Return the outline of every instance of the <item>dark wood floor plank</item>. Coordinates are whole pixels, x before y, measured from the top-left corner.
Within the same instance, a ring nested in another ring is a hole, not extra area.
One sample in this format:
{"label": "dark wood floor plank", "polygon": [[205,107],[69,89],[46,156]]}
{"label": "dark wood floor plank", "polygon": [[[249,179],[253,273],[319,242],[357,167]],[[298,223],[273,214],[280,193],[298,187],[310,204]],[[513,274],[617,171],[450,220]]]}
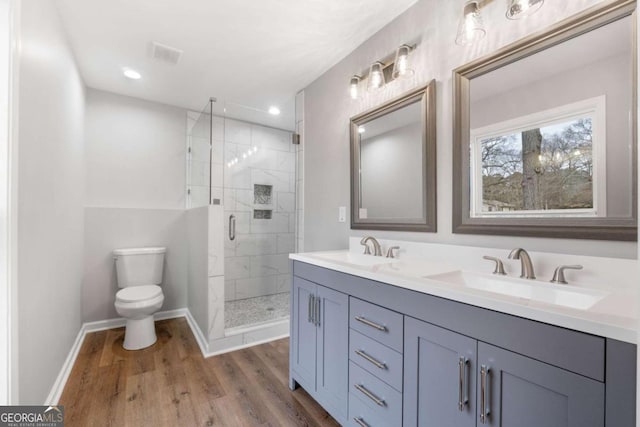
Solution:
{"label": "dark wood floor plank", "polygon": [[157,343],[148,348],[136,351],[123,350],[124,328],[90,333],[86,337],[63,392],[60,404],[65,406],[65,425],[69,427],[94,425],[117,426],[211,426],[231,427],[282,426],[338,426],[336,422],[301,388],[292,393],[288,388],[288,338],[205,359],[202,355],[185,318],[156,321]]}

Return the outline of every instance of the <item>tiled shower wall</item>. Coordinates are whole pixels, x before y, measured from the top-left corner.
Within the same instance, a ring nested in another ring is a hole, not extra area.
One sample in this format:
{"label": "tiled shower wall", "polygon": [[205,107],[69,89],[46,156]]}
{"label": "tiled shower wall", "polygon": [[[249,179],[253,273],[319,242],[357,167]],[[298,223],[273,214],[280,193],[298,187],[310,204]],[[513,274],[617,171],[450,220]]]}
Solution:
{"label": "tiled shower wall", "polygon": [[[224,121],[224,158],[223,169],[225,185],[223,203],[225,214],[225,300],[235,300],[290,291],[290,264],[287,256],[296,249],[296,148],[291,141],[291,133],[262,126],[228,119]],[[229,217],[233,214],[236,218],[236,238],[232,241],[229,237]],[[214,121],[214,137],[217,130]]]}

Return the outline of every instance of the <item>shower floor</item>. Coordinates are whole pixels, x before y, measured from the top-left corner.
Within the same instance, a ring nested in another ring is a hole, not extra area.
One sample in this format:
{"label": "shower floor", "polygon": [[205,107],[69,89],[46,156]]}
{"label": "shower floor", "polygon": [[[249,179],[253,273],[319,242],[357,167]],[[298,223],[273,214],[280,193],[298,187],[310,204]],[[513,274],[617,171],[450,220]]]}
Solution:
{"label": "shower floor", "polygon": [[225,329],[236,328],[236,327],[254,325],[272,321],[285,319],[289,317],[290,296],[289,292],[278,294],[225,302]]}

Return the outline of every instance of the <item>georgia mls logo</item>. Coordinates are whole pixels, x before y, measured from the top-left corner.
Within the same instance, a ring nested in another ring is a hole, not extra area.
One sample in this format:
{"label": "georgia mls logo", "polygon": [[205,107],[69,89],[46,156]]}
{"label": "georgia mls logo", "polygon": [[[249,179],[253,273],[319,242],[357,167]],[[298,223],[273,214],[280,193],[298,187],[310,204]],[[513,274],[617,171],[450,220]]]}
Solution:
{"label": "georgia mls logo", "polygon": [[64,427],[64,406],[0,406],[0,427]]}

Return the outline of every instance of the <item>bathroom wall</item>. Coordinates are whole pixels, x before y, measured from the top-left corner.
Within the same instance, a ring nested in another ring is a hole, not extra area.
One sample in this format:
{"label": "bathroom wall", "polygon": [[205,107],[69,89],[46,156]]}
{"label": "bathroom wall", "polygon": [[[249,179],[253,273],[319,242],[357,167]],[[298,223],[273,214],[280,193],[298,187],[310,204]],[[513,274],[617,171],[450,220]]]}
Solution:
{"label": "bathroom wall", "polygon": [[185,142],[187,110],[180,108],[88,88],[87,93],[86,138],[86,163],[87,167],[86,206],[97,207],[168,209],[183,209],[185,205]]}
{"label": "bathroom wall", "polygon": [[85,107],[85,90],[57,13],[53,0],[22,1],[18,124],[19,139],[18,150],[18,261],[17,280],[18,302],[18,358],[12,368],[18,379],[18,404],[43,404],[64,362],[81,326],[81,288],[83,264],[84,145],[83,130]]}
{"label": "bathroom wall", "polygon": [[145,246],[167,246],[163,286],[165,298],[162,310],[182,308],[187,304],[187,233],[185,213],[185,154],[186,110],[157,103],[96,90],[87,89],[86,152],[87,184],[85,194],[85,257],[82,292],[83,310],[83,321],[96,321],[119,317],[115,311],[114,304],[117,288],[112,252],[114,248]]}
{"label": "bathroom wall", "polygon": [[[296,148],[291,142],[291,133],[248,123],[226,119],[224,138],[224,167],[225,253],[225,300],[234,300],[289,291],[290,276],[288,254],[295,251],[295,238],[296,216],[295,193],[296,179],[295,170]],[[228,217],[233,214],[236,218],[236,240],[230,240],[228,232]],[[269,211],[264,218],[259,216],[260,211]],[[228,164],[236,158],[236,163]]]}
{"label": "bathroom wall", "polygon": [[[424,233],[375,232],[376,237],[503,248],[522,246],[532,250],[615,257],[635,258],[637,251],[636,243],[464,235],[451,233],[452,117],[452,70],[459,66],[598,3],[598,0],[577,0],[569,2],[547,2],[539,12],[526,20],[510,21],[504,18],[504,2],[490,2],[483,11],[488,32],[487,37],[475,46],[463,47],[454,44],[458,20],[462,12],[463,1],[421,0],[359,47],[348,56],[304,89],[305,125],[304,155],[305,159],[305,184],[304,225],[305,251],[344,248],[348,247],[347,236],[361,236],[372,232],[350,230],[350,222],[338,223],[338,206],[350,207],[349,118],[382,103],[432,79],[437,80],[437,113],[438,233]],[[393,81],[377,93],[364,93],[360,100],[352,101],[349,96],[348,85],[350,76],[364,71],[372,62],[390,55],[400,44],[410,42],[420,43],[411,57],[415,74],[412,79]]]}

